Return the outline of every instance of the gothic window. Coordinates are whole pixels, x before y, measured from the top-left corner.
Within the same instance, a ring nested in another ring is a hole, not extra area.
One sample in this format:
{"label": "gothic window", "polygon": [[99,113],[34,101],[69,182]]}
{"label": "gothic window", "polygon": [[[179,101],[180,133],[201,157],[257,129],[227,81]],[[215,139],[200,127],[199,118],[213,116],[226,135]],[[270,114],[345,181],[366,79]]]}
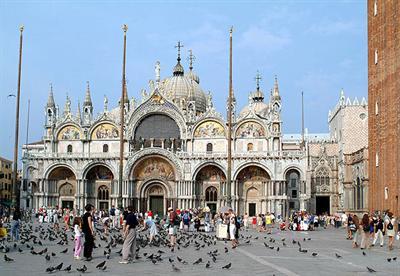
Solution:
{"label": "gothic window", "polygon": [[217,201],[217,189],[215,187],[211,186],[212,187],[207,188],[205,192],[205,197],[206,201]]}
{"label": "gothic window", "polygon": [[98,199],[101,200],[108,200],[109,198],[109,190],[106,186],[102,185],[104,186],[99,187],[98,194]]}
{"label": "gothic window", "polygon": [[67,153],[72,153],[73,149],[72,145],[68,145],[67,148]]}
{"label": "gothic window", "polygon": [[211,153],[213,151],[213,147],[212,143],[208,143],[206,147],[206,149],[207,153]]}
{"label": "gothic window", "polygon": [[320,168],[316,173],[316,185],[329,185],[329,173],[327,169],[325,168]]}
{"label": "gothic window", "polygon": [[103,147],[103,152],[106,153],[109,151],[109,147],[108,144],[104,144]]}
{"label": "gothic window", "polygon": [[362,187],[360,178],[358,177],[356,181],[356,185],[355,189],[354,198],[355,203],[354,205],[355,209],[361,209],[364,207],[363,204],[363,187]]}
{"label": "gothic window", "polygon": [[248,143],[247,146],[247,151],[253,151],[253,143]]}

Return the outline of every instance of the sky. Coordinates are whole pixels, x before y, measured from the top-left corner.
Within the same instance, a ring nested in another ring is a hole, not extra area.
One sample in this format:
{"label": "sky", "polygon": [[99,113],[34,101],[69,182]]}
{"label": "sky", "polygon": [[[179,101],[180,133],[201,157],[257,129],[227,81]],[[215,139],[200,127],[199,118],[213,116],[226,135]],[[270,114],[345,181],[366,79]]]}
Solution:
{"label": "sky", "polygon": [[182,63],[188,72],[187,52],[191,48],[195,56],[194,69],[200,78],[200,84],[204,91],[212,91],[215,108],[225,116],[229,74],[229,29],[233,25],[233,84],[238,113],[248,102],[248,95],[256,86],[254,78],[258,69],[262,76],[261,87],[267,99],[276,74],[278,80],[282,101],[283,133],[301,133],[301,91],[304,91],[305,126],[311,134],[328,132],[328,111],[336,106],[342,87],[347,97],[367,97],[367,30],[366,1],[361,0],[349,1],[334,0],[306,1],[115,1],[21,1],[0,0],[0,111],[0,156],[13,160],[15,112],[16,99],[8,94],[16,94],[18,70],[19,26],[24,24],[23,58],[22,67],[20,127],[20,145],[27,141],[27,106],[30,98],[30,121],[28,142],[40,141],[44,132],[44,107],[47,101],[50,83],[52,83],[56,102],[62,112],[67,93],[72,101],[72,111],[76,112],[78,100],[83,103],[86,87],[86,80],[90,82],[95,114],[102,112],[104,95],[109,98],[109,108],[116,107],[121,91],[123,32],[121,28],[122,24],[128,24],[127,41],[127,63],[126,72],[129,97],[140,98],[142,88],[148,89],[148,81],[155,78],[154,67],[157,60],[161,62],[161,78],[171,77],[177,54],[175,47],[178,41],[182,41]]}

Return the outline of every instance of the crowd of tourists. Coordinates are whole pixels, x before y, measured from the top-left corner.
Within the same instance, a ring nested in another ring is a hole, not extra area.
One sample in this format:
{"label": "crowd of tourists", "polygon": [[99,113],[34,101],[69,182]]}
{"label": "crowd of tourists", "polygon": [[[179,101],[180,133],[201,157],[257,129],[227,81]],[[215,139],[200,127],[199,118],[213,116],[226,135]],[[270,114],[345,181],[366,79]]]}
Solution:
{"label": "crowd of tourists", "polygon": [[177,237],[180,233],[201,232],[199,231],[210,232],[218,238],[230,240],[233,249],[239,245],[239,230],[248,231],[253,230],[270,234],[274,231],[313,231],[329,227],[334,228],[346,228],[347,239],[351,240],[354,248],[367,249],[378,244],[383,248],[386,235],[389,250],[393,249],[394,241],[399,239],[400,227],[392,212],[387,211],[382,215],[367,213],[360,217],[355,214],[314,215],[304,211],[294,212],[286,219],[273,213],[260,214],[256,216],[250,216],[246,213],[242,216],[237,215],[231,208],[226,208],[217,213],[212,213],[208,207],[197,209],[190,209],[182,210],[169,207],[165,215],[154,213],[150,210],[143,213],[134,210],[132,206],[123,209],[113,206],[108,210],[96,210],[93,205],[88,204],[83,211],[60,207],[48,208],[43,207],[28,213],[16,208],[12,209],[1,207],[0,212],[0,240],[8,235],[2,224],[10,223],[10,229],[9,239],[13,241],[19,241],[19,228],[24,216],[32,217],[38,224],[47,223],[52,224],[55,231],[73,231],[75,241],[74,258],[79,260],[83,250],[83,257],[89,262],[92,258],[92,253],[95,246],[95,236],[98,231],[107,236],[111,230],[121,233],[124,239],[121,264],[129,263],[130,259],[135,257],[136,240],[137,232],[147,232],[150,246],[161,233],[169,238],[169,246],[173,252],[177,242]]}

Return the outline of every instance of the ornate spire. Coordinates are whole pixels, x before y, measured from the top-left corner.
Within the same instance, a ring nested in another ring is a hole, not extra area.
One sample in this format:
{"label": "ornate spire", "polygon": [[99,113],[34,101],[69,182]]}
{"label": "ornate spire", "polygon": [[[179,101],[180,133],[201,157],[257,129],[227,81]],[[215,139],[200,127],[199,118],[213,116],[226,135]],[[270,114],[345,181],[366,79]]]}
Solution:
{"label": "ornate spire", "polygon": [[81,111],[79,110],[81,110],[80,106],[80,102],[78,99],[78,103],[77,112],[76,116],[79,122],[81,122]]}
{"label": "ornate spire", "polygon": [[47,107],[55,108],[53,107],[55,107],[55,103],[54,99],[53,90],[52,83],[50,83],[50,89],[48,98]]}
{"label": "ornate spire", "polygon": [[273,94],[274,97],[280,97],[279,93],[279,89],[278,84],[277,76],[275,75],[274,85]]}
{"label": "ornate spire", "polygon": [[260,80],[262,80],[262,77],[258,69],[256,75],[255,79],[256,83],[256,88],[258,92],[260,89]]}
{"label": "ornate spire", "polygon": [[193,68],[193,61],[197,58],[193,55],[192,50],[191,48],[189,51],[189,58],[188,56],[189,64],[189,68],[191,72]]}
{"label": "ornate spire", "polygon": [[344,90],[342,87],[340,94],[340,96],[339,101],[340,105],[344,105],[345,103],[346,98],[345,97]]}
{"label": "ornate spire", "polygon": [[262,78],[260,73],[257,69],[257,73],[255,78],[254,78],[256,82],[256,91],[252,93],[251,94],[250,99],[255,102],[259,102],[264,100],[264,95],[262,91],[260,89],[260,81]]}
{"label": "ornate spire", "polygon": [[179,40],[178,43],[178,44],[174,47],[178,49],[178,52],[177,63],[174,68],[173,71],[173,75],[175,76],[184,75],[184,69],[182,65],[180,63],[181,60],[180,53],[181,48],[185,46],[184,45],[183,46]]}
{"label": "ornate spire", "polygon": [[64,114],[67,115],[71,113],[71,102],[69,97],[67,93],[66,100],[66,101],[64,109]]}
{"label": "ornate spire", "polygon": [[92,106],[92,102],[91,98],[90,89],[89,81],[87,81],[87,87],[86,91],[85,98],[83,105],[86,106]]}
{"label": "ornate spire", "polygon": [[190,70],[188,74],[187,73],[187,77],[191,79],[197,83],[198,85],[200,81],[200,80],[198,76],[193,70],[193,62],[196,58],[193,54],[191,48],[189,51],[189,58],[188,56],[189,64],[189,68]]}
{"label": "ornate spire", "polygon": [[108,99],[106,95],[104,95],[104,107],[103,105],[104,112],[107,112],[108,110]]}

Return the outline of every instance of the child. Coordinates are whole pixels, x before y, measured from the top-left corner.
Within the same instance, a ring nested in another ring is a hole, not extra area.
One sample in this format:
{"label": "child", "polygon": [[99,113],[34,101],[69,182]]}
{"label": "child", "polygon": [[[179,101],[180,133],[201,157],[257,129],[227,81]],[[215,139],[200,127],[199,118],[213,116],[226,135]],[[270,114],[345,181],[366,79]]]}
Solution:
{"label": "child", "polygon": [[74,259],[78,260],[80,259],[80,255],[82,248],[81,238],[82,236],[82,231],[81,229],[82,221],[81,217],[75,217],[73,221],[74,230],[75,234],[75,246],[74,255]]}
{"label": "child", "polygon": [[2,223],[0,220],[0,240],[6,237],[7,235],[7,229],[5,227],[4,228]]}

